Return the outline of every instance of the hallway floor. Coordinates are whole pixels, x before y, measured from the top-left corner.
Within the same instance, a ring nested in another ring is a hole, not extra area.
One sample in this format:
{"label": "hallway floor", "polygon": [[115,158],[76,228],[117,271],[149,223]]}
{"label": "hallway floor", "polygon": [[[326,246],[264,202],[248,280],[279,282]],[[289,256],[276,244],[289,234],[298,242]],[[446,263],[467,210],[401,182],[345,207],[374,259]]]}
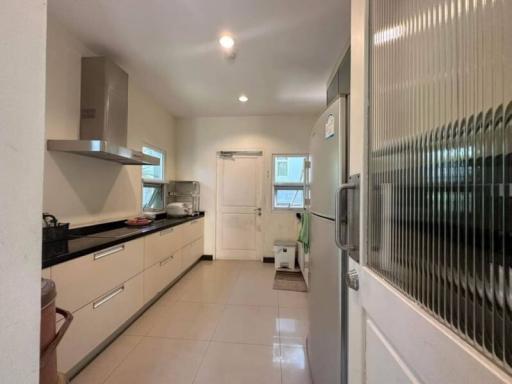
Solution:
{"label": "hallway floor", "polygon": [[163,383],[186,384],[310,384],[309,373],[305,351],[305,338],[307,330],[307,294],[298,292],[276,291],[272,289],[274,273],[273,265],[257,262],[223,261],[208,262],[204,260],[198,264],[72,381],[72,384],[142,384]]}

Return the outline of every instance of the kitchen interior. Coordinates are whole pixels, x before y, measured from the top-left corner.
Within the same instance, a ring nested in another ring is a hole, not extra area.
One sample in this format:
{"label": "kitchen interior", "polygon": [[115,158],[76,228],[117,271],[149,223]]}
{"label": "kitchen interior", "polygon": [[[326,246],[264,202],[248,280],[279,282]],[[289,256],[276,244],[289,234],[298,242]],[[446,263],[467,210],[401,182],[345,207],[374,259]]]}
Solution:
{"label": "kitchen interior", "polygon": [[[44,155],[42,271],[43,282],[41,382],[102,383],[221,383],[232,382],[311,383],[305,339],[309,331],[308,279],[329,280],[327,284],[317,283],[312,293],[323,303],[313,310],[319,315],[311,338],[319,382],[335,382],[340,375],[340,350],[332,335],[339,335],[339,295],[333,293],[327,302],[320,297],[340,280],[328,270],[338,265],[337,257],[311,275],[308,258],[321,241],[310,243],[307,208],[316,204],[330,226],[334,226],[334,204],[321,207],[321,201],[330,201],[345,171],[337,168],[340,145],[346,145],[350,64],[348,9],[347,2],[328,1],[312,16],[305,2],[291,14],[288,7],[280,7],[278,16],[270,3],[246,5],[196,3],[159,5],[70,2],[55,0],[48,2],[46,54],[46,150]],[[260,36],[250,37],[254,15],[261,21],[273,19],[284,29],[274,47],[259,47],[263,41],[274,38],[271,29]],[[321,26],[314,40],[326,41],[331,46],[304,52],[301,43],[313,25]],[[202,18],[198,31],[180,19]],[[316,184],[310,180],[317,154],[319,158]],[[328,238],[331,252],[336,253],[335,240]],[[310,147],[316,136],[318,142],[313,154]],[[157,18],[151,25],[144,20],[149,17]],[[319,117],[328,104],[330,109]]]}
{"label": "kitchen interior", "polygon": [[0,44],[0,103],[2,180],[17,180],[2,191],[0,234],[0,301],[3,350],[0,354],[0,383],[101,384],[133,383],[236,384],[512,383],[512,261],[509,250],[512,223],[509,218],[511,189],[512,91],[512,3],[506,0],[381,0],[180,1],[22,0],[1,5],[0,32],[7,44]]}

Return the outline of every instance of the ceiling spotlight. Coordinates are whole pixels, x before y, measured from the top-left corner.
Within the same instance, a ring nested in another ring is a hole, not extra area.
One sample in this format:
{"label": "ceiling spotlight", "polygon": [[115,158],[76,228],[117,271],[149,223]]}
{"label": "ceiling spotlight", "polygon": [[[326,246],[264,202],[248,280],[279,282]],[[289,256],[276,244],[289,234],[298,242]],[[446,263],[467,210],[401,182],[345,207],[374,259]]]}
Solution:
{"label": "ceiling spotlight", "polygon": [[248,101],[248,97],[246,95],[243,95],[239,96],[238,100],[243,103],[246,103]]}
{"label": "ceiling spotlight", "polygon": [[231,36],[227,35],[223,35],[219,40],[220,45],[225,49],[227,50],[231,50],[234,46],[234,40]]}

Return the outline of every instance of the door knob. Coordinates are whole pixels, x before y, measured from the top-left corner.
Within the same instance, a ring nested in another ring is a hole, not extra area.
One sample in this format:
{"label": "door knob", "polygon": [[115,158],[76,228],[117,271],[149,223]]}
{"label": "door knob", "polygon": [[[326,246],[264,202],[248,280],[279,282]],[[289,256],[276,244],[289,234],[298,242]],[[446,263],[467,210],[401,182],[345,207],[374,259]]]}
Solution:
{"label": "door knob", "polygon": [[360,290],[359,289],[359,277],[357,272],[354,268],[347,273],[345,277],[345,281],[348,287],[356,291]]}

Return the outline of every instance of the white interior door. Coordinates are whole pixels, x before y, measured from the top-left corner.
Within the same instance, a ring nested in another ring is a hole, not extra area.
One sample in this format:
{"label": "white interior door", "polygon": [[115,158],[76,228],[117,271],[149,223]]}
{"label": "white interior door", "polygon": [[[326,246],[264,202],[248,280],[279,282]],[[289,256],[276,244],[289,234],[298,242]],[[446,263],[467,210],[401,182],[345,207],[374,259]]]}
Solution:
{"label": "white interior door", "polygon": [[218,157],[217,162],[217,208],[216,231],[216,258],[221,259],[256,260],[262,260],[262,233],[261,229],[262,215],[262,195],[263,167],[262,156],[246,155],[235,155],[228,157]]}

